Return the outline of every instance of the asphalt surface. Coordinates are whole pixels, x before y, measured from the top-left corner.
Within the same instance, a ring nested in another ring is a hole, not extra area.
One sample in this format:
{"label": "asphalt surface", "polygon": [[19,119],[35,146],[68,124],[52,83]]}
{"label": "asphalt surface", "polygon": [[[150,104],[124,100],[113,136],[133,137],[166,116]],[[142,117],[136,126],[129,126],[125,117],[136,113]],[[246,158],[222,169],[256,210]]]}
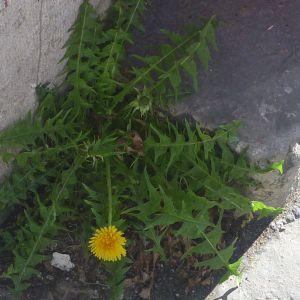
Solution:
{"label": "asphalt surface", "polygon": [[218,51],[214,52],[208,73],[202,71],[200,78],[200,92],[196,95],[192,96],[176,108],[178,114],[187,112],[204,125],[213,128],[220,124],[227,123],[233,120],[240,120],[244,123],[244,127],[240,132],[241,144],[250,144],[249,155],[255,160],[276,157],[283,157],[288,150],[289,146],[300,140],[300,58],[299,54],[300,40],[300,2],[295,0],[250,1],[244,0],[212,0],[208,1],[196,0],[152,0],[150,8],[145,15],[144,21],[146,29],[145,34],[138,34],[138,43],[133,47],[143,54],[154,52],[157,44],[164,40],[159,30],[165,28],[180,32],[186,24],[199,22],[199,18],[208,18],[214,14],[221,21],[217,33]]}

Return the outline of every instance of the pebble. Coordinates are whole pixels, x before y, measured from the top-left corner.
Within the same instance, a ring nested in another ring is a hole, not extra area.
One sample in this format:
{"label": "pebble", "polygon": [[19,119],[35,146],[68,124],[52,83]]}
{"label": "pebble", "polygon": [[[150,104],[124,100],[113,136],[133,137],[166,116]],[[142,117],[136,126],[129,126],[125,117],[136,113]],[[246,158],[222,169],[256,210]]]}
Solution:
{"label": "pebble", "polygon": [[242,141],[241,141],[236,145],[235,149],[237,153],[241,153],[243,151],[248,147],[248,144]]}
{"label": "pebble", "polygon": [[292,93],[293,89],[290,87],[288,86],[284,88],[284,91],[288,94]]}
{"label": "pebble", "polygon": [[71,262],[71,260],[70,255],[66,254],[58,253],[59,252],[54,252],[52,255],[51,265],[63,271],[67,271],[68,272],[76,266]]}
{"label": "pebble", "polygon": [[281,221],[277,221],[276,224],[277,229],[281,232],[285,230],[284,226],[283,221],[279,220]]}
{"label": "pebble", "polygon": [[300,144],[296,143],[293,147],[292,149],[292,153],[293,153],[295,157],[299,159],[300,157]]}
{"label": "pebble", "polygon": [[276,224],[272,222],[270,225],[270,228],[274,231],[278,230],[277,229],[277,228]]}
{"label": "pebble", "polygon": [[54,277],[51,275],[46,275],[46,279],[50,281],[54,280]]}

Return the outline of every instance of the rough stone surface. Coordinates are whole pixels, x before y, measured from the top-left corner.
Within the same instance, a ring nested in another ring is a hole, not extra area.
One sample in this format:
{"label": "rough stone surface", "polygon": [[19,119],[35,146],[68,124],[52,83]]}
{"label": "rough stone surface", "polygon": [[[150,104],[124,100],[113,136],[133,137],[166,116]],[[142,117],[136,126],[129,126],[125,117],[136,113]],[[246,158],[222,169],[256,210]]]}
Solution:
{"label": "rough stone surface", "polygon": [[[62,69],[63,64],[57,65],[64,53],[63,46],[68,36],[68,30],[75,20],[81,0],[74,0],[70,1],[60,0],[42,0],[6,1],[0,0],[0,109],[0,130],[18,119],[31,109],[33,109],[35,104],[35,88],[38,83],[52,82],[56,83],[59,79],[58,75]],[[93,0],[91,1],[102,15],[110,4],[110,0]],[[0,166],[0,174],[4,172],[3,167]]]}
{"label": "rough stone surface", "polygon": [[74,268],[75,266],[71,261],[70,255],[66,254],[63,254],[56,252],[55,251],[52,255],[51,265],[63,271],[67,271],[67,272]]}

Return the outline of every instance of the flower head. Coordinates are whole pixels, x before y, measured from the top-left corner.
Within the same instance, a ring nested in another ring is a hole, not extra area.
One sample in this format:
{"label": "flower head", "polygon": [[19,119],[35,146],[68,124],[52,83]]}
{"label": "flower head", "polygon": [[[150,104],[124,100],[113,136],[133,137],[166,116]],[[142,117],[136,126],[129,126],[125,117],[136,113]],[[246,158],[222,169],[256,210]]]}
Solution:
{"label": "flower head", "polygon": [[100,259],[107,261],[115,261],[119,260],[126,255],[126,250],[124,247],[126,240],[123,236],[123,232],[117,230],[116,226],[107,226],[109,227],[104,227],[97,229],[93,236],[89,239],[89,248],[93,255]]}

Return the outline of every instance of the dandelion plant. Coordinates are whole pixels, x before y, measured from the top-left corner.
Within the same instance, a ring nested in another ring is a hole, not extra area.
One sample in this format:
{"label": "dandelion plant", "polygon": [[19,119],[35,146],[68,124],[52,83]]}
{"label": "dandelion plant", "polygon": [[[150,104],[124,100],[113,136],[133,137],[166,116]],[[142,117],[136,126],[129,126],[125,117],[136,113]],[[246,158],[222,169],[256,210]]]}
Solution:
{"label": "dandelion plant", "polygon": [[[39,264],[49,259],[49,247],[55,247],[54,241],[69,232],[76,241],[83,241],[81,250],[91,251],[90,258],[107,270],[107,283],[110,287],[110,299],[119,299],[123,293],[123,281],[128,270],[142,253],[153,254],[153,263],[163,259],[166,264],[172,255],[172,244],[179,243],[183,253],[180,259],[184,265],[192,256],[196,270],[225,269],[224,279],[231,275],[238,275],[239,262],[231,259],[236,243],[226,244],[223,239],[224,229],[222,223],[224,215],[234,212],[235,216],[258,214],[273,215],[281,211],[247,198],[242,192],[248,185],[258,168],[250,164],[245,156],[234,153],[229,146],[229,141],[234,137],[239,126],[237,122],[221,126],[213,132],[209,132],[193,121],[171,119],[168,110],[170,105],[181,99],[181,95],[193,88],[198,93],[198,73],[205,70],[210,62],[212,49],[216,47],[215,37],[216,21],[215,17],[183,34],[163,30],[169,42],[157,47],[157,52],[151,56],[134,56],[140,63],[134,64],[126,51],[128,45],[135,42],[133,31],[142,29],[141,16],[146,7],[144,0],[115,0],[111,7],[107,19],[102,22],[88,0],[84,0],[65,46],[66,52],[63,58],[65,79],[61,86],[53,88],[38,86],[39,105],[36,111],[6,130],[0,133],[0,157],[14,169],[0,187],[0,206],[3,211],[16,210],[12,220],[0,228],[0,255],[8,258],[7,267],[1,277],[10,280],[12,290],[20,294],[30,286],[31,278],[39,275]],[[190,84],[182,84],[183,76],[190,79]],[[71,232],[68,226],[76,222],[76,226]],[[143,247],[134,247],[140,243]]]}

